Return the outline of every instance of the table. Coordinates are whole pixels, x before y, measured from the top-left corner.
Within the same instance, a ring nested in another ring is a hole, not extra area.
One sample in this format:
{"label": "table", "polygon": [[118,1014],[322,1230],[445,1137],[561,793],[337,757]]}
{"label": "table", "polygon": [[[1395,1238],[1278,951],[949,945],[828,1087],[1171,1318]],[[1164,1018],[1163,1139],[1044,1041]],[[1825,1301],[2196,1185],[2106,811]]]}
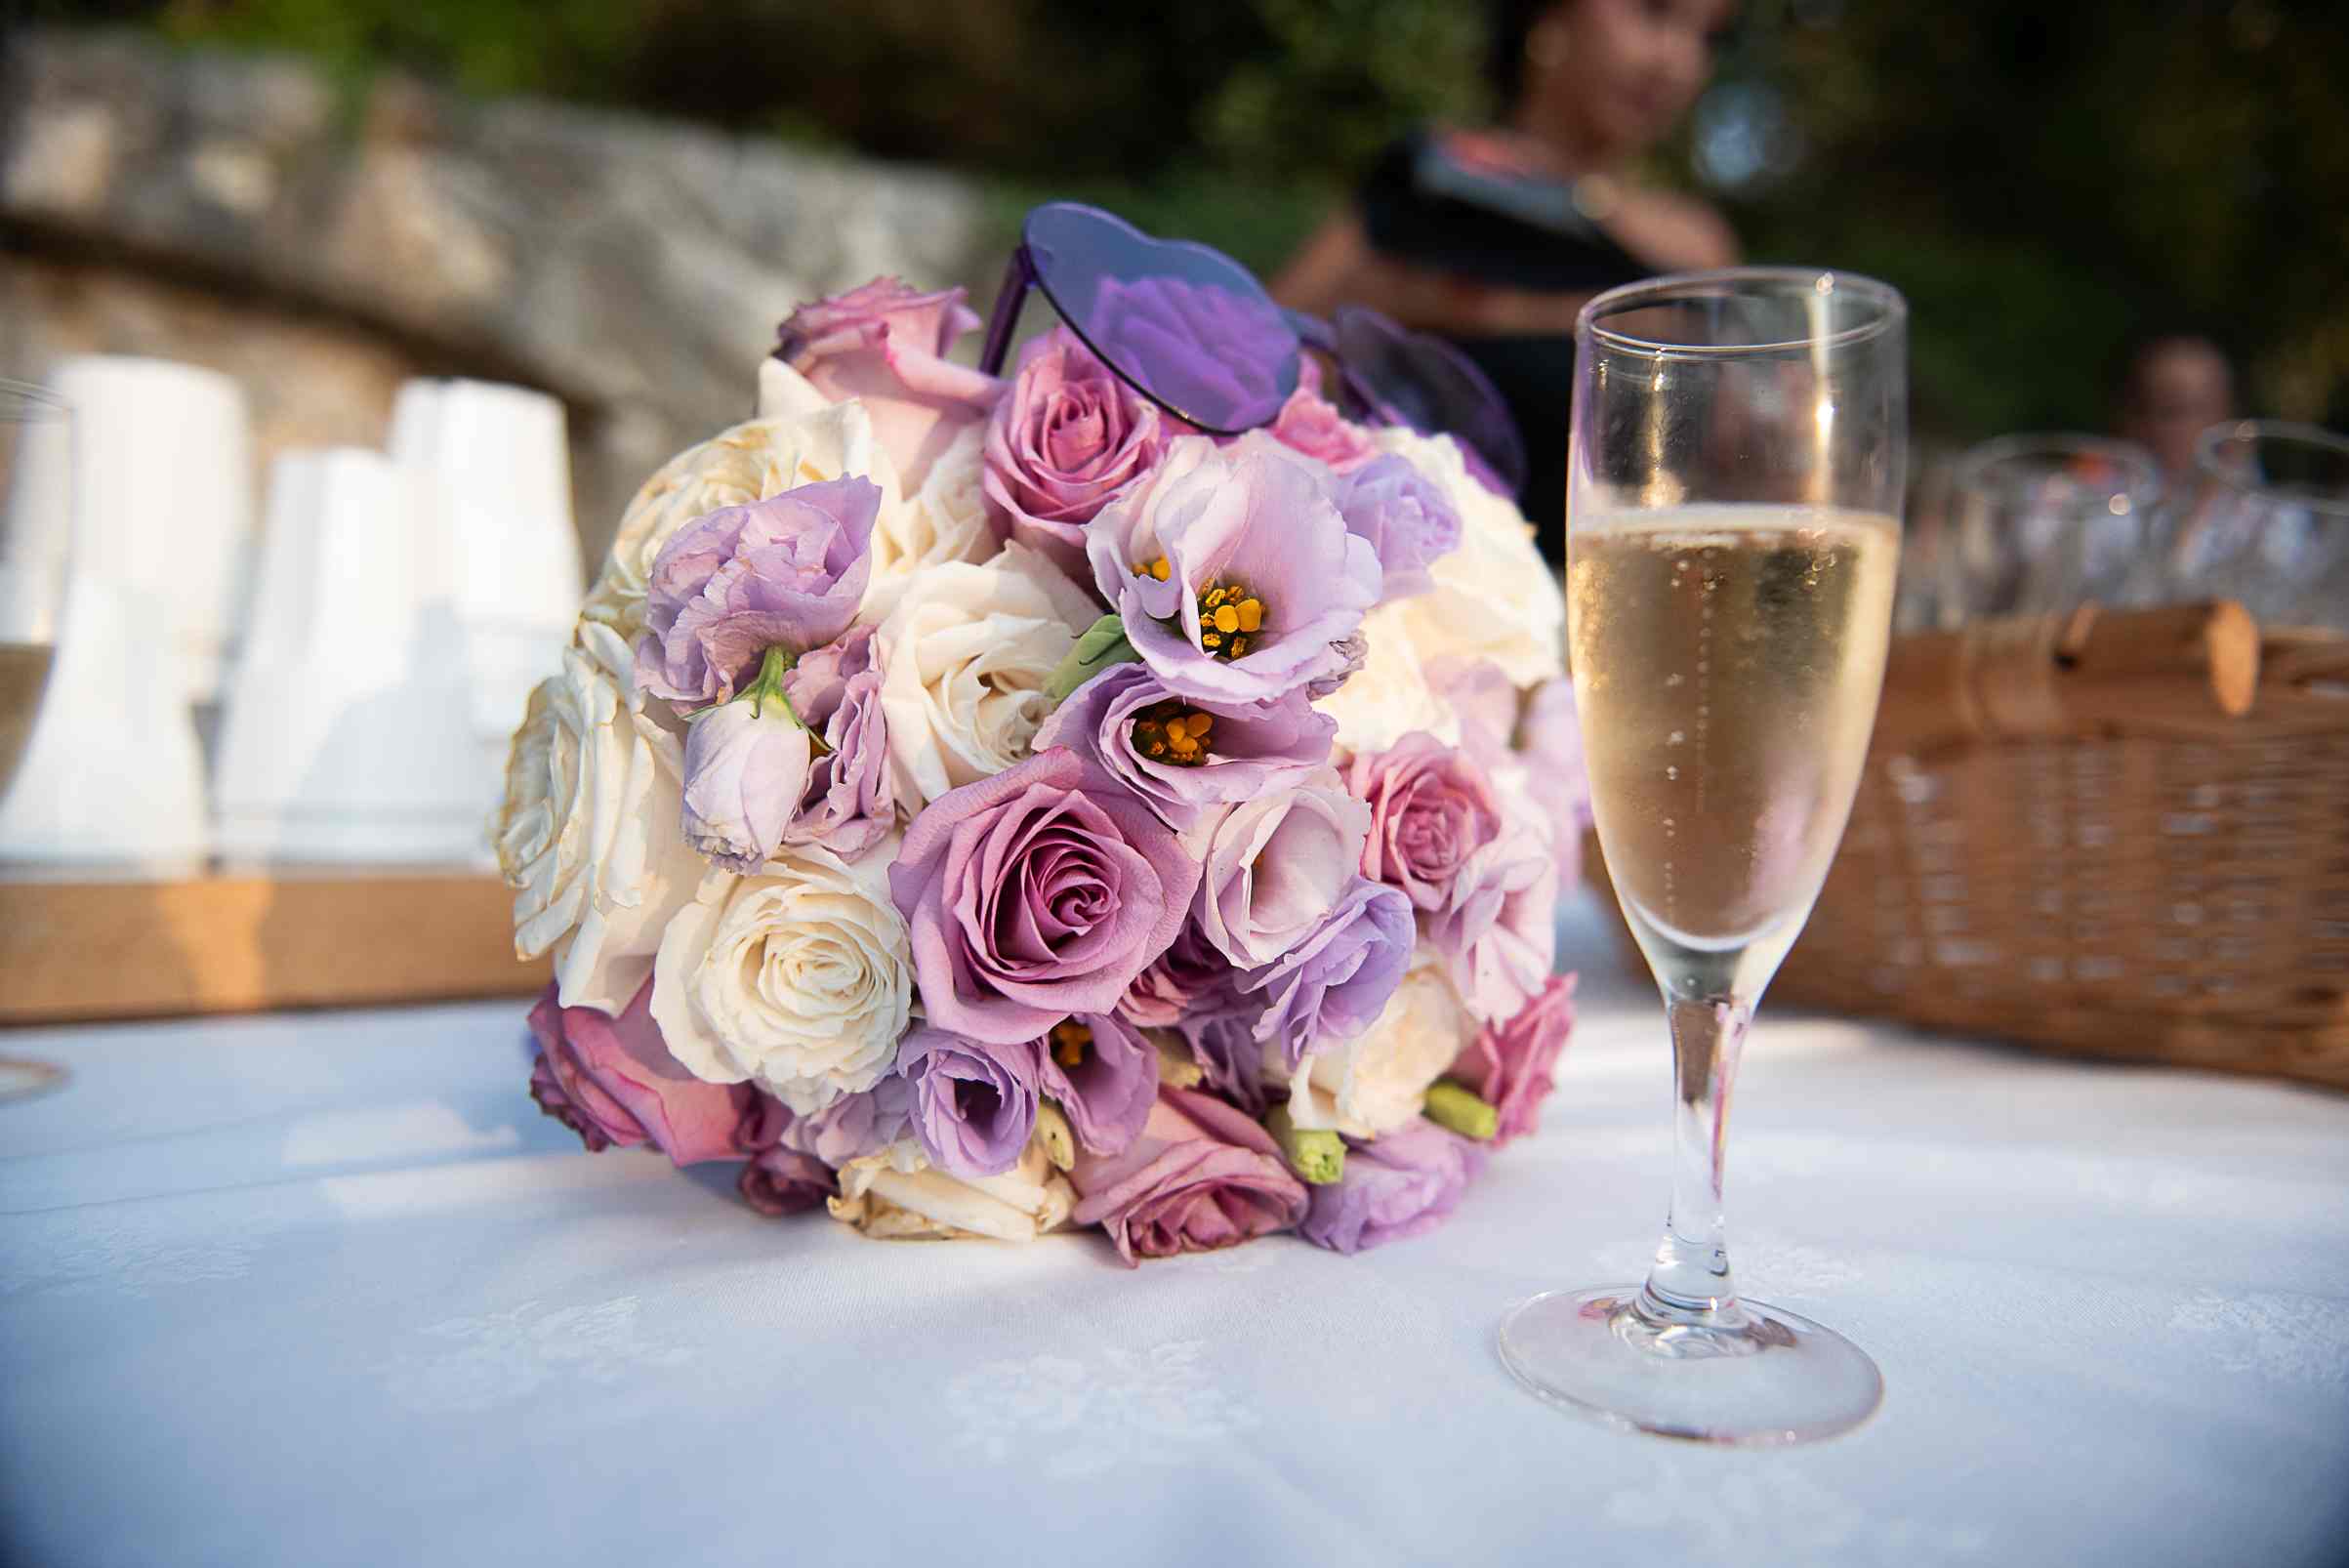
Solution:
{"label": "table", "polygon": [[875,1244],[815,1215],[769,1221],[737,1203],[725,1166],[680,1175],[640,1151],[591,1157],[527,1100],[520,1008],[482,1005],[15,1032],[0,1050],[68,1062],[66,1089],[0,1108],[0,1560],[44,1564],[603,1563],[1271,1564],[1696,1561],[1747,1564],[2337,1564],[2349,1559],[2349,1096],[2260,1082],[2064,1062],[1850,1022],[1762,1015],[1740,1087],[1731,1162],[1731,1238],[1744,1288],[1847,1332],[1885,1371],[1885,1407],[1859,1432],[1804,1450],[1726,1453],[1611,1431],[1542,1405],[1507,1380],[1492,1348],[1501,1310],[1535,1290],[1633,1277],[1654,1238],[1667,1179],[1665,1053],[1652,997],[1624,976],[1585,909],[1586,1011],[1540,1135],[1511,1147],[1439,1233],[1348,1260],[1288,1238],[1125,1271],[1096,1236],[1008,1244]]}

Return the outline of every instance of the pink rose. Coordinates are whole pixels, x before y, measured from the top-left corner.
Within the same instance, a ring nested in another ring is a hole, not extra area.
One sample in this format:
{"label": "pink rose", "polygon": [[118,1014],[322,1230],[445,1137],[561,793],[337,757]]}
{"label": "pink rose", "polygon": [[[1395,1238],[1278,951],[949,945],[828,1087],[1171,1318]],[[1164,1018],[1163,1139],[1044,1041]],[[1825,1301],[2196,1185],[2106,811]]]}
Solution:
{"label": "pink rose", "polygon": [[779,1146],[763,1150],[743,1166],[737,1181],[738,1190],[750,1208],[773,1217],[813,1208],[838,1193],[837,1181],[830,1168],[811,1156]]}
{"label": "pink rose", "polygon": [[1163,1087],[1139,1135],[1119,1155],[1103,1158],[1081,1153],[1069,1176],[1080,1198],[1071,1215],[1077,1225],[1102,1224],[1125,1261],[1227,1247],[1296,1225],[1306,1214],[1308,1195],[1263,1129],[1224,1101],[1198,1093]]}
{"label": "pink rose", "polygon": [[1366,463],[1379,452],[1366,430],[1343,417],[1334,405],[1318,395],[1315,390],[1301,383],[1283,405],[1270,433],[1284,444],[1319,460],[1341,474]]}
{"label": "pink rose", "polygon": [[1157,466],[1169,435],[1186,431],[1118,378],[1066,326],[1058,326],[1024,347],[1009,392],[993,409],[984,449],[984,490],[1013,539],[1039,549],[1073,575],[1084,577],[1084,525],[1126,486]]}
{"label": "pink rose", "polygon": [[871,418],[874,433],[890,456],[905,495],[918,491],[930,467],[963,428],[983,418],[1004,390],[1000,380],[945,358],[958,337],[979,325],[978,317],[964,305],[964,288],[921,294],[892,277],[883,277],[849,292],[798,308],[782,325],[776,355],[831,401],[860,399]]}
{"label": "pink rose", "polygon": [[1556,1063],[1569,1039],[1574,1021],[1575,974],[1553,975],[1532,1001],[1504,1023],[1483,1027],[1451,1066],[1450,1073],[1499,1111],[1495,1148],[1538,1130],[1540,1104],[1552,1088]]}
{"label": "pink rose", "polygon": [[1355,756],[1346,772],[1348,788],[1372,809],[1372,830],[1361,858],[1362,874],[1400,888],[1423,912],[1441,912],[1451,904],[1455,884],[1471,857],[1503,836],[1503,807],[1490,779],[1463,752],[1450,748],[1423,731],[1412,731],[1384,752]]}
{"label": "pink rose", "polygon": [[560,1008],[552,983],[528,1015],[539,1049],[529,1091],[542,1109],[577,1133],[590,1151],[652,1143],[680,1166],[740,1157],[769,1135],[758,1093],[750,1085],[713,1085],[696,1078],[671,1056],[649,1012],[652,982],[648,979],[617,1018],[592,1008]]}

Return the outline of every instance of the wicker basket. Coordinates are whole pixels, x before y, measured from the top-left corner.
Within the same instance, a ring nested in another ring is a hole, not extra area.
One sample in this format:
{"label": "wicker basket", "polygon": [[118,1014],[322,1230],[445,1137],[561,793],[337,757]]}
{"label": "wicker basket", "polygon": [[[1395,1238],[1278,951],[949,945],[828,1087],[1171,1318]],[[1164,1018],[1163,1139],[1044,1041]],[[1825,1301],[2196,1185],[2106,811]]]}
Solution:
{"label": "wicker basket", "polygon": [[2278,1075],[2349,1088],[2349,640],[2328,633],[2258,633],[2238,606],[2218,604],[1998,623],[1900,640],[1891,662],[1876,737],[1843,843],[1807,928],[1771,989],[1772,1000],[2010,1039],[2058,1052]]}

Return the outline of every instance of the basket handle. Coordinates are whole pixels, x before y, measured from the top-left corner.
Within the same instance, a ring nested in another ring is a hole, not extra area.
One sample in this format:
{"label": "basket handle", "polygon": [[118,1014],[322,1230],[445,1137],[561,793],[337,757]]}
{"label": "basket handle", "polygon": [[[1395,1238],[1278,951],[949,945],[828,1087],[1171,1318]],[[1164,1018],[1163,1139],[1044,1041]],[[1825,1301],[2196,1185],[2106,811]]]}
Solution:
{"label": "basket handle", "polygon": [[[1912,635],[1898,640],[1891,652],[1874,747],[1880,753],[1917,755],[1963,744],[2091,735],[2135,734],[2197,737],[2241,736],[2255,695],[2263,697],[2260,634],[2250,615],[2235,600],[2208,601],[2114,612],[2089,603],[2063,614],[1975,622],[1958,631]],[[2349,725],[2349,703],[2329,703],[2331,724]],[[2349,678],[2349,655],[2343,656],[2340,673]]]}

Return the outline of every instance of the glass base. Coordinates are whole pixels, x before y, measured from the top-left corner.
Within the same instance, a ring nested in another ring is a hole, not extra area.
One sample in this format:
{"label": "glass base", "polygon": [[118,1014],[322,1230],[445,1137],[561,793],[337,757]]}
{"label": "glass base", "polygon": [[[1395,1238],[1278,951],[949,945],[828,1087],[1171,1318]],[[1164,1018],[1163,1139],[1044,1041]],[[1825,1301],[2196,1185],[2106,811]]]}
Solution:
{"label": "glass base", "polygon": [[1540,1295],[1511,1310],[1499,1331],[1499,1353],[1512,1375],[1543,1399],[1622,1427],[1699,1442],[1745,1446],[1775,1446],[1826,1439],[1856,1426],[1876,1410],[1883,1396],[1881,1375],[1867,1354],[1829,1329],[1781,1309],[1747,1301],[1707,1319],[1661,1318],[1639,1309],[1640,1286],[1625,1285]]}

